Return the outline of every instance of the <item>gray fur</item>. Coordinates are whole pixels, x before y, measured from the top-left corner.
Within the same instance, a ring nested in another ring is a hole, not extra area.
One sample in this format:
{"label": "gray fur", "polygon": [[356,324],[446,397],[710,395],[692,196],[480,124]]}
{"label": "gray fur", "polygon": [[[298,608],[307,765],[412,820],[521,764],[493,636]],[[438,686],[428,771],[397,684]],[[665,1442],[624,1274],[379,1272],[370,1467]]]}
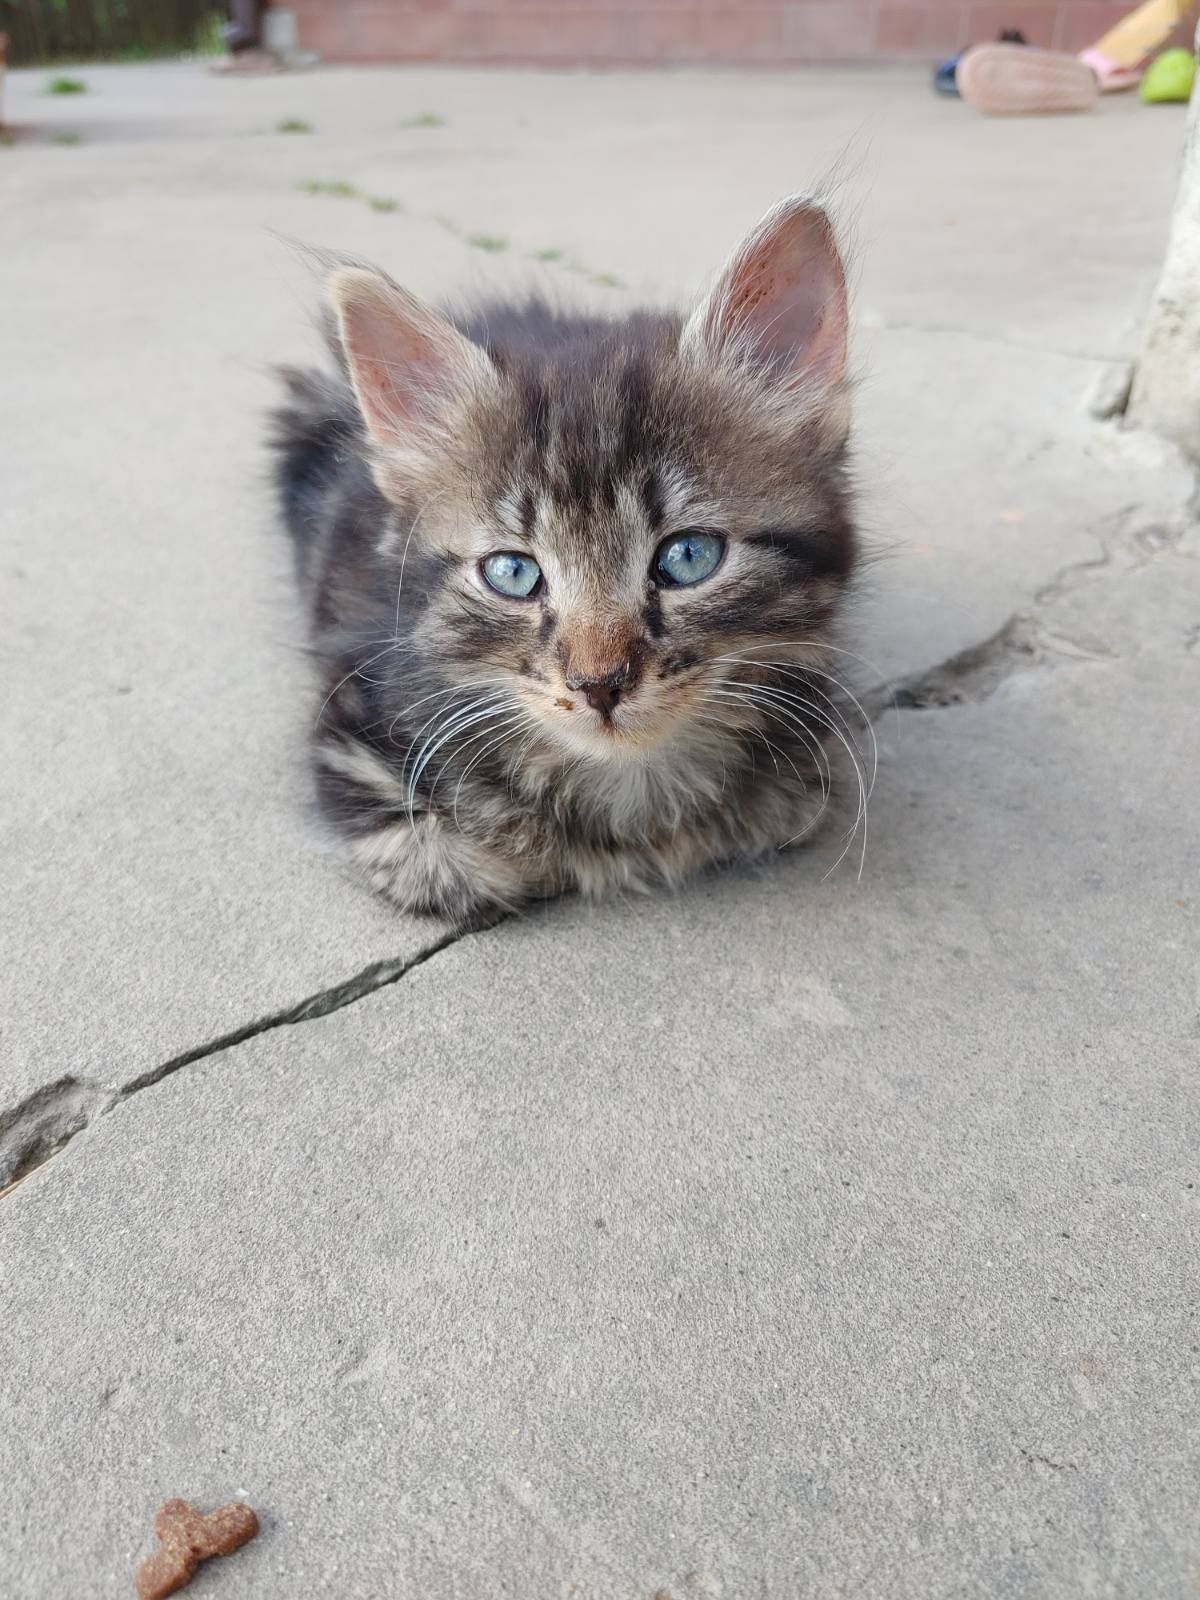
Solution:
{"label": "gray fur", "polygon": [[[846,462],[844,387],[839,374],[781,371],[777,348],[759,364],[741,329],[682,338],[683,318],[642,312],[616,320],[559,314],[540,302],[486,306],[456,324],[471,342],[469,358],[440,315],[361,273],[341,326],[351,354],[332,375],[291,372],[275,435],[278,484],[322,681],[313,757],[322,814],[373,885],[404,907],[470,923],[546,895],[673,884],[711,863],[776,849],[810,834],[837,794],[852,736],[837,689],[831,637],[857,558]],[[654,551],[673,532],[710,529],[727,541],[722,568],[694,588],[662,588]],[[545,578],[536,598],[516,602],[490,592],[478,569],[488,551],[516,549],[537,558]],[[370,317],[423,318],[371,367],[357,344],[359,305],[369,302]],[[439,366],[417,378],[401,368],[433,327]],[[737,278],[718,286],[735,324]],[[614,688],[587,696],[599,673]]]}

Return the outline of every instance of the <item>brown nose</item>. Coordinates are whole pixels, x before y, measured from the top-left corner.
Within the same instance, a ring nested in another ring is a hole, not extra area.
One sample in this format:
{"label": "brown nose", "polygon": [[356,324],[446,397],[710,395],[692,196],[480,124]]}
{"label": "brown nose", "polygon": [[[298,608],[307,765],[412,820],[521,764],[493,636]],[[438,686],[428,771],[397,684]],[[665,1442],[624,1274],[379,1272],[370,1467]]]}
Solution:
{"label": "brown nose", "polygon": [[588,676],[575,672],[566,673],[566,683],[568,688],[583,695],[588,704],[606,717],[611,716],[630,677],[630,663],[625,663],[602,677]]}

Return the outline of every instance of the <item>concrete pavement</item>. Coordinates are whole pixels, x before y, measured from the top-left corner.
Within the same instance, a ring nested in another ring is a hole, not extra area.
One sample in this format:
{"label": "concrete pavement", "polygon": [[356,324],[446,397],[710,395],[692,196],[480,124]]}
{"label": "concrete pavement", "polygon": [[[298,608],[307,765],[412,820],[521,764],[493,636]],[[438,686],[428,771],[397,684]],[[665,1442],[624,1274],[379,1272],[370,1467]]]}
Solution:
{"label": "concrete pavement", "polygon": [[[196,1581],[215,1596],[523,1596],[1184,1597],[1200,1582],[1196,1368],[1200,851],[1192,799],[1200,767],[1200,569],[1188,470],[1162,445],[1090,419],[1084,398],[1106,367],[1129,356],[1164,240],[1183,116],[1125,101],[1061,123],[983,123],[909,74],[663,75],[338,71],[238,82],[170,66],[87,70],[88,95],[52,101],[39,74],[12,74],[7,109],[23,136],[0,156],[4,464],[0,812],[7,876],[0,1045],[0,1176],[29,1175],[0,1196],[0,1571],[15,1598],[124,1594],[160,1500],[249,1498],[264,1535]],[[310,269],[273,234],[365,255],[426,294],[537,276],[555,292],[611,303],[694,288],[768,201],[840,167],[835,197],[856,249],[861,481],[877,562],[852,640],[878,704],[882,760],[861,881],[833,847],[650,902],[560,906],[464,940],[387,914],[316,851],[303,816],[306,676],[260,456],[270,363],[310,352]]]}

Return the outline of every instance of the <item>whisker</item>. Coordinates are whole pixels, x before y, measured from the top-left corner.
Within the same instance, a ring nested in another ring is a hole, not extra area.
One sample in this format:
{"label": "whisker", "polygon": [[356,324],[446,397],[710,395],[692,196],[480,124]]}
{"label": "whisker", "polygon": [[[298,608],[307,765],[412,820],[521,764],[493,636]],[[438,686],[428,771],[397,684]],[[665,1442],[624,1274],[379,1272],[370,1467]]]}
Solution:
{"label": "whisker", "polygon": [[857,707],[862,718],[862,723],[874,741],[875,735],[866,711],[851,689],[831,672],[801,664],[793,670],[778,661],[763,661],[755,656],[714,656],[714,662],[730,661],[739,666],[760,667],[767,672],[776,672],[787,678],[797,678],[816,694],[820,694],[853,740],[854,732],[849,719],[831,695],[817,683],[808,682],[812,677],[826,678],[838,688]]}
{"label": "whisker", "polygon": [[[837,726],[821,715],[819,711],[808,702],[802,702],[834,736],[842,745],[850,759],[854,769],[858,790],[858,810],[851,828],[847,830],[845,847],[830,870],[834,870],[851,846],[861,824],[863,831],[862,853],[860,857],[859,875],[860,879],[865,859],[868,793],[856,749]],[[799,701],[800,697],[792,695],[790,691],[777,690],[758,685],[761,692],[784,699],[793,698]]]}
{"label": "whisker", "polygon": [[442,489],[428,498],[418,510],[410,526],[402,553],[397,585],[395,615],[395,633],[399,636],[400,604],[406,561],[413,538],[422,519],[430,507],[449,493],[449,489]]}
{"label": "whisker", "polygon": [[[827,791],[827,780],[831,780],[831,773],[819,737],[790,706],[794,702],[798,702],[798,697],[760,684],[749,684],[737,681],[736,687],[761,709],[765,710],[763,697],[768,697],[767,702],[775,718],[797,735],[813,758],[822,779],[823,790]],[[824,721],[818,714],[818,721]]]}
{"label": "whisker", "polygon": [[[390,723],[387,738],[391,740],[397,723],[417,707],[431,699],[453,695],[470,693],[476,688],[499,684],[508,684],[511,680],[505,675],[497,675],[492,677],[475,680],[431,693],[403,706]],[[415,745],[424,731],[442,712],[436,711],[425,720],[408,742],[410,749]]]}
{"label": "whisker", "polygon": [[[852,826],[847,830],[843,849],[829,870],[834,871],[850,848],[861,827],[862,841],[858,874],[860,882],[864,868],[867,838],[867,805],[869,794],[856,750],[837,725],[824,716],[817,707],[794,692],[760,684],[738,685],[753,697],[766,696],[774,703],[790,701],[805,708],[842,744],[854,768],[858,790],[858,810]],[[807,745],[809,729],[805,729],[801,718],[795,713],[786,713]],[[829,792],[826,788],[823,798],[822,813],[829,798]]]}
{"label": "whisker", "polygon": [[[769,717],[781,726],[790,727],[789,723],[771,709],[756,703],[747,696],[719,688],[713,688],[708,691],[714,696],[750,706],[761,714]],[[760,738],[771,754],[777,775],[781,775],[776,755],[782,755],[792,769],[803,789],[807,789],[803,776],[790,757],[770,740],[761,729],[749,729]],[[825,792],[824,778],[822,774],[822,788]]]}
{"label": "whisker", "polygon": [[[469,773],[492,750],[502,744],[516,732],[529,724],[532,720],[529,714],[522,709],[506,723],[499,725],[499,736],[488,743],[470,760],[459,777],[452,800],[452,812],[456,827],[458,824],[458,805],[463,785]],[[463,753],[481,738],[486,739],[488,735],[497,732],[497,725],[470,739],[463,748]]]}
{"label": "whisker", "polygon": [[363,675],[363,670],[388,654],[393,649],[398,647],[399,641],[395,641],[364,662],[355,664],[330,690],[319,708],[315,720],[318,725],[330,703],[342,687],[354,677]]}
{"label": "whisker", "polygon": [[408,808],[411,821],[414,817],[416,790],[422,774],[437,751],[451,738],[464,732],[466,728],[496,715],[507,695],[500,692],[492,696],[485,696],[461,709],[436,725],[434,731],[425,741],[415,761],[408,787]]}
{"label": "whisker", "polygon": [[854,739],[854,732],[848,719],[830,695],[815,683],[807,682],[809,676],[822,677],[833,683],[856,707],[871,740],[872,752],[872,771],[870,786],[873,790],[878,766],[878,748],[871,720],[861,702],[850,688],[833,674],[814,666],[802,665],[796,670],[790,670],[781,663],[740,656],[727,655],[713,658],[714,662],[731,662],[758,667],[806,682],[807,687],[822,697],[837,716],[848,736]]}
{"label": "whisker", "polygon": [[[765,649],[800,648],[820,654],[829,653],[845,656],[863,665],[874,675],[876,682],[870,689],[862,691],[867,695],[883,693],[885,705],[889,700],[895,716],[897,735],[901,733],[900,709],[891,681],[878,664],[856,652],[831,643],[809,639],[766,641],[759,648]],[[855,701],[866,723],[870,724],[873,720],[860,702]],[[848,687],[843,683],[838,685],[849,695]],[[803,666],[806,662],[796,663]]]}
{"label": "whisker", "polygon": [[748,688],[754,697],[767,696],[773,706],[782,701],[781,714],[786,717],[818,764],[831,781],[832,776],[827,757],[817,732],[805,722],[803,716],[790,708],[797,705],[812,714],[819,725],[837,732],[821,713],[819,708],[791,693],[764,685],[756,684]]}

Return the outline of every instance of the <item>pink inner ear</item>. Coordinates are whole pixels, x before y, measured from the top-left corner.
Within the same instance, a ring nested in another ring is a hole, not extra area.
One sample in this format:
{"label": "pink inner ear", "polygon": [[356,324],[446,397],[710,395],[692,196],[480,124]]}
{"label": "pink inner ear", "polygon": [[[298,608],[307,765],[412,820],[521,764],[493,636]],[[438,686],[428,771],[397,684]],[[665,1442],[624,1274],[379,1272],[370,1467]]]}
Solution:
{"label": "pink inner ear", "polygon": [[430,408],[431,397],[449,386],[445,351],[438,351],[432,340],[414,328],[386,315],[370,314],[359,319],[352,313],[346,320],[346,348],[369,425],[377,437],[387,438],[392,433],[404,433],[411,424],[423,420]]}
{"label": "pink inner ear", "polygon": [[716,307],[717,337],[747,340],[756,355],[783,376],[799,381],[815,376],[831,382],[840,378],[845,367],[847,334],[847,297],[841,264],[825,215],[814,207],[803,207],[767,224],[758,237],[752,238],[732,267],[724,294],[719,294]]}
{"label": "pink inner ear", "polygon": [[378,444],[414,444],[438,431],[458,398],[466,394],[488,369],[486,357],[439,313],[365,268],[340,270],[331,281],[331,291],[350,372],[368,430]]}

